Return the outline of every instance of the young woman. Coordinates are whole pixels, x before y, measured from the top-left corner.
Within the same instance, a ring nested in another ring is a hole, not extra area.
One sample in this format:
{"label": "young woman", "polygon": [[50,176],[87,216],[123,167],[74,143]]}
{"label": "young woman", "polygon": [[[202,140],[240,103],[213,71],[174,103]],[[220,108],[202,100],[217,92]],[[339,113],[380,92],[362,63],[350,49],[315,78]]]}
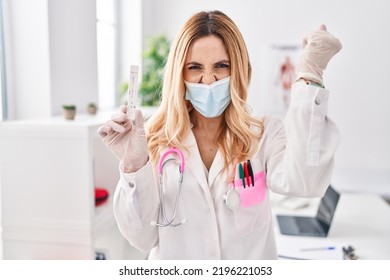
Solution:
{"label": "young woman", "polygon": [[129,121],[126,115],[127,107],[121,106],[121,112],[97,130],[105,144],[120,160],[120,177],[114,199],[114,212],[120,231],[130,244],[142,251],[150,251],[149,259],[276,259],[277,255],[268,191],[289,195],[305,197],[318,197],[324,194],[329,184],[334,163],[334,154],[339,141],[338,128],[326,117],[329,92],[322,86],[322,72],[331,58],[341,49],[341,43],[322,26],[306,38],[304,50],[297,69],[297,80],[292,88],[291,103],[284,122],[275,117],[253,118],[246,102],[251,75],[251,67],[245,43],[239,30],[232,20],[221,11],[199,12],[186,22],[172,46],[166,66],[161,106],[148,122],[145,130],[141,112],[137,110],[135,122]]}

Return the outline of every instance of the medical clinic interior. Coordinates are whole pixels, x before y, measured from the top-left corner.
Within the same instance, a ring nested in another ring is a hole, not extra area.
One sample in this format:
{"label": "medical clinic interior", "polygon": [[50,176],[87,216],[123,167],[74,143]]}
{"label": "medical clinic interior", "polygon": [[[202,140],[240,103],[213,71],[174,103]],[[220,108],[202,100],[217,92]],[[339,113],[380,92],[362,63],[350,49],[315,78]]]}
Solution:
{"label": "medical clinic interior", "polygon": [[[387,84],[390,76],[390,2],[386,0],[359,1],[281,0],[268,1],[200,0],[66,0],[0,0],[0,260],[147,260],[149,252],[140,251],[129,243],[120,232],[113,212],[114,194],[120,177],[119,160],[105,145],[97,132],[124,105],[129,105],[129,95],[135,90],[135,106],[140,109],[146,122],[157,111],[160,105],[165,63],[171,46],[184,23],[197,12],[219,10],[229,16],[241,31],[249,54],[252,72],[247,101],[254,117],[272,115],[284,120],[289,107],[291,86],[295,81],[295,68],[303,51],[302,39],[324,23],[328,31],[341,41],[343,49],[332,58],[323,75],[324,84],[329,93],[326,117],[337,125],[340,137],[329,187],[323,197],[286,196],[266,190],[266,199],[270,202],[278,259],[351,260],[390,260],[390,88]],[[292,232],[290,223],[301,216],[325,227],[321,235]],[[180,196],[187,197],[185,185]]]}

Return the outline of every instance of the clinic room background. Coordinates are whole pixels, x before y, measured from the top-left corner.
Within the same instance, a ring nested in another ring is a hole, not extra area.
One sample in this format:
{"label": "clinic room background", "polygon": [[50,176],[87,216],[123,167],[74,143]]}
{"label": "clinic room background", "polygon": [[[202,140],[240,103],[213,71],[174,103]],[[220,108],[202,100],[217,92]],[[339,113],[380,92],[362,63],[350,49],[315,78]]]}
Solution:
{"label": "clinic room background", "polygon": [[[388,15],[390,4],[388,0],[356,1],[351,0],[339,1],[284,0],[264,1],[205,0],[191,1],[169,0],[96,0],[47,0],[1,0],[1,4],[2,52],[1,85],[2,91],[1,122],[57,119],[51,124],[54,131],[61,118],[63,104],[75,104],[77,108],[76,122],[82,122],[89,102],[97,103],[102,120],[117,108],[120,101],[118,97],[119,85],[128,79],[130,64],[142,65],[142,52],[147,46],[149,37],[164,34],[171,41],[188,17],[201,10],[222,10],[234,20],[242,32],[248,48],[253,70],[248,103],[252,106],[254,115],[275,114],[283,115],[282,110],[274,104],[276,98],[269,96],[278,74],[269,72],[276,62],[269,60],[288,52],[293,59],[300,50],[301,39],[307,32],[317,29],[320,24],[325,23],[329,31],[342,41],[343,49],[329,66],[324,76],[325,85],[331,92],[328,115],[335,121],[341,132],[341,142],[337,152],[333,185],[342,192],[376,194],[390,201],[390,87],[386,85],[390,75],[390,19]],[[21,248],[14,244],[15,240],[8,243],[7,248],[14,248],[17,253],[6,253],[12,258],[18,258],[18,253],[27,258],[34,250],[32,245],[24,256]],[[13,172],[23,176],[23,155],[14,154],[14,161],[20,161],[20,169]],[[42,174],[51,173],[72,175],[63,170],[59,173],[58,166],[53,166],[53,170],[42,170]],[[2,161],[2,153],[9,147],[1,146],[0,151],[0,170],[9,163]],[[12,232],[17,233],[17,228],[5,233],[3,224],[2,237],[12,240]],[[2,223],[8,204],[1,200]],[[110,159],[115,169],[107,173],[117,175],[117,161]],[[58,251],[64,250],[67,240],[55,246]],[[93,148],[85,147],[86,154],[95,148],[97,140],[91,140]],[[4,196],[5,180],[0,180],[0,187]],[[103,248],[102,253],[114,256],[112,252],[107,252]],[[97,170],[104,167],[94,163]],[[58,193],[58,200],[64,194]],[[104,227],[97,223],[96,227]]]}

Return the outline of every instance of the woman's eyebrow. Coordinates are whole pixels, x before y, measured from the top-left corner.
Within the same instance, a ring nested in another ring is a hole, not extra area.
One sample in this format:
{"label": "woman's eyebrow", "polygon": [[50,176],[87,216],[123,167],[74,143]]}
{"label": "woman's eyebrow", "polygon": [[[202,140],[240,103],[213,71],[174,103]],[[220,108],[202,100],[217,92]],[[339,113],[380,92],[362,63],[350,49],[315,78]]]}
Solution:
{"label": "woman's eyebrow", "polygon": [[229,60],[223,59],[225,60],[221,60],[213,64],[221,64],[226,63],[224,64],[228,64],[231,62]]}
{"label": "woman's eyebrow", "polygon": [[[189,61],[191,62],[188,62],[185,64],[186,66],[191,65],[202,66],[202,64],[198,62],[194,61]],[[224,59],[222,60],[220,60],[212,64],[214,65],[224,63],[228,63],[226,64],[230,63],[230,60]]]}
{"label": "woman's eyebrow", "polygon": [[189,62],[185,64],[186,66],[191,65],[195,65],[200,66],[203,64],[194,61],[190,61],[192,62]]}

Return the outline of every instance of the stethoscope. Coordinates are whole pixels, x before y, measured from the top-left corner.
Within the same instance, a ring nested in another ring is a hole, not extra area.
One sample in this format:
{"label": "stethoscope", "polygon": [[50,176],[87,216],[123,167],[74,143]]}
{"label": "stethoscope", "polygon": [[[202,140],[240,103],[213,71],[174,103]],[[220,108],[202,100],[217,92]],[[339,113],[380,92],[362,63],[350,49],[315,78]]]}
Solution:
{"label": "stethoscope", "polygon": [[[159,179],[160,197],[160,201],[159,212],[162,216],[164,221],[160,223],[154,221],[150,224],[161,227],[165,227],[169,226],[174,227],[184,224],[187,220],[185,219],[178,223],[173,223],[176,217],[177,209],[181,191],[185,162],[183,152],[176,148],[171,147],[161,155],[158,165]],[[176,160],[176,158],[171,158],[166,160],[166,157],[171,154],[177,154],[180,159],[179,174],[180,172],[179,183],[179,188],[176,196],[173,213],[170,219],[167,218],[165,207],[164,190],[164,185],[163,172],[165,164],[173,160]]]}
{"label": "stethoscope", "polygon": [[[176,227],[185,223],[186,223],[186,219],[184,219],[178,223],[173,223],[176,217],[177,209],[181,191],[185,162],[183,152],[176,148],[171,147],[162,154],[159,160],[158,166],[159,178],[160,197],[159,214],[161,213],[163,220],[164,221],[160,223],[155,221],[150,222],[152,226],[165,227],[169,226],[172,227]],[[171,154],[176,154],[180,159],[179,174],[179,186],[175,201],[174,207],[171,218],[168,220],[165,207],[164,190],[164,184],[163,173],[164,167],[167,163],[171,161],[176,160],[174,157],[166,160],[167,156]],[[227,192],[223,197],[224,201],[228,208],[234,211],[238,209],[240,204],[240,196],[238,192],[235,188],[234,184],[231,184]]]}

